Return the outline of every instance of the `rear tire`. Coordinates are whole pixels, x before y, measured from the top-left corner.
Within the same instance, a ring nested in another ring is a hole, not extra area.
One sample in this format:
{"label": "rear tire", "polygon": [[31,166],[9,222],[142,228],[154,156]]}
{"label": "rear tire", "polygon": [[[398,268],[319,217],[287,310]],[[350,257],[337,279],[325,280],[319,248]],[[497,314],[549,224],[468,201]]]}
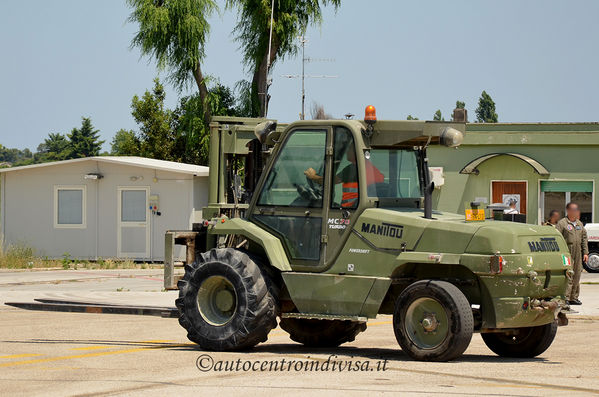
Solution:
{"label": "rear tire", "polygon": [[443,281],[424,280],[413,283],[402,292],[397,300],[393,317],[393,325],[396,338],[402,349],[406,353],[413,359],[423,361],[450,361],[460,356],[467,348],[472,338],[474,322],[471,306],[464,294],[455,285]]}
{"label": "rear tire", "polygon": [[278,306],[267,279],[256,262],[243,252],[232,248],[214,249],[200,255],[196,262],[185,266],[185,276],[178,282],[179,296],[175,303],[179,311],[179,322],[188,332],[188,338],[199,345],[202,349],[220,351],[247,349],[267,340],[268,332],[277,326]]}
{"label": "rear tire", "polygon": [[549,348],[555,337],[558,325],[556,321],[545,325],[534,327],[521,328],[515,333],[483,333],[482,336],[484,342],[493,352],[502,357],[521,358],[532,358],[541,354]]}
{"label": "rear tire", "polygon": [[336,347],[344,343],[352,342],[359,333],[365,331],[367,327],[366,323],[360,322],[335,320],[299,319],[295,318],[283,318],[280,322],[281,328],[290,334],[290,338],[295,341],[309,347]]}
{"label": "rear tire", "polygon": [[599,273],[599,252],[595,251],[593,251],[589,253],[588,261],[585,264],[583,261],[583,266],[586,271],[590,273]]}

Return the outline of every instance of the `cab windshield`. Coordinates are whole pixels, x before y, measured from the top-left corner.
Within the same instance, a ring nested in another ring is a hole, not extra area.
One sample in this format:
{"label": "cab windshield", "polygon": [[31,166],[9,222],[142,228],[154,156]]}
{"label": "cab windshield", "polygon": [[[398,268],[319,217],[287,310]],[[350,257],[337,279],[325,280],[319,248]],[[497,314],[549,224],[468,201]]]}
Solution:
{"label": "cab windshield", "polygon": [[[372,149],[370,152],[370,158],[366,160],[372,164],[384,177],[383,182],[373,183],[369,184],[367,190],[368,196],[372,197],[387,198],[418,198],[422,196],[422,192],[419,172],[417,152],[413,150],[399,149]],[[368,174],[366,179],[371,179]],[[372,167],[367,167],[367,170]]]}

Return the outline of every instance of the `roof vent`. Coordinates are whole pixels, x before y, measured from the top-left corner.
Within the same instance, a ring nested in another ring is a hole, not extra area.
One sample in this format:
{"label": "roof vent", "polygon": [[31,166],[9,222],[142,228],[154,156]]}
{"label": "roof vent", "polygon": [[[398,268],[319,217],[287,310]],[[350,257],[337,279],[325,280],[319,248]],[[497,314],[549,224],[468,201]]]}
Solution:
{"label": "roof vent", "polygon": [[453,112],[453,121],[456,122],[463,123],[467,123],[467,110],[464,108],[455,108]]}

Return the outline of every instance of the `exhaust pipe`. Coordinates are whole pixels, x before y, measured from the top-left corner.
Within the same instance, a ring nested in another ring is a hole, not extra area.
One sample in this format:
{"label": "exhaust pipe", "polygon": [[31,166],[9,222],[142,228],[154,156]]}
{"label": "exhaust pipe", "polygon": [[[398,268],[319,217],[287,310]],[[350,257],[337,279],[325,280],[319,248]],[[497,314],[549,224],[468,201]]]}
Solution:
{"label": "exhaust pipe", "polygon": [[434,182],[431,182],[425,187],[424,192],[424,218],[428,219],[432,219],[432,194],[434,190]]}

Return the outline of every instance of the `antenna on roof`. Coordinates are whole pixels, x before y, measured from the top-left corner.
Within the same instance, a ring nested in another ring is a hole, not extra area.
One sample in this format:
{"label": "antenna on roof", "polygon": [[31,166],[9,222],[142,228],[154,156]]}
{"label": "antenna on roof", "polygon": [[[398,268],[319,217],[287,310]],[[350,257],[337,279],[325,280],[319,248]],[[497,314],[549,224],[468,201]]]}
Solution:
{"label": "antenna on roof", "polygon": [[302,49],[302,70],[300,75],[290,75],[292,74],[281,75],[282,77],[291,78],[301,78],[301,104],[302,102],[300,117],[301,121],[305,119],[305,78],[336,78],[339,76],[333,75],[305,75],[305,63],[308,62],[322,61],[323,62],[332,62],[336,61],[332,58],[311,58],[305,56],[305,45],[309,40],[304,36],[300,36],[300,41]]}

